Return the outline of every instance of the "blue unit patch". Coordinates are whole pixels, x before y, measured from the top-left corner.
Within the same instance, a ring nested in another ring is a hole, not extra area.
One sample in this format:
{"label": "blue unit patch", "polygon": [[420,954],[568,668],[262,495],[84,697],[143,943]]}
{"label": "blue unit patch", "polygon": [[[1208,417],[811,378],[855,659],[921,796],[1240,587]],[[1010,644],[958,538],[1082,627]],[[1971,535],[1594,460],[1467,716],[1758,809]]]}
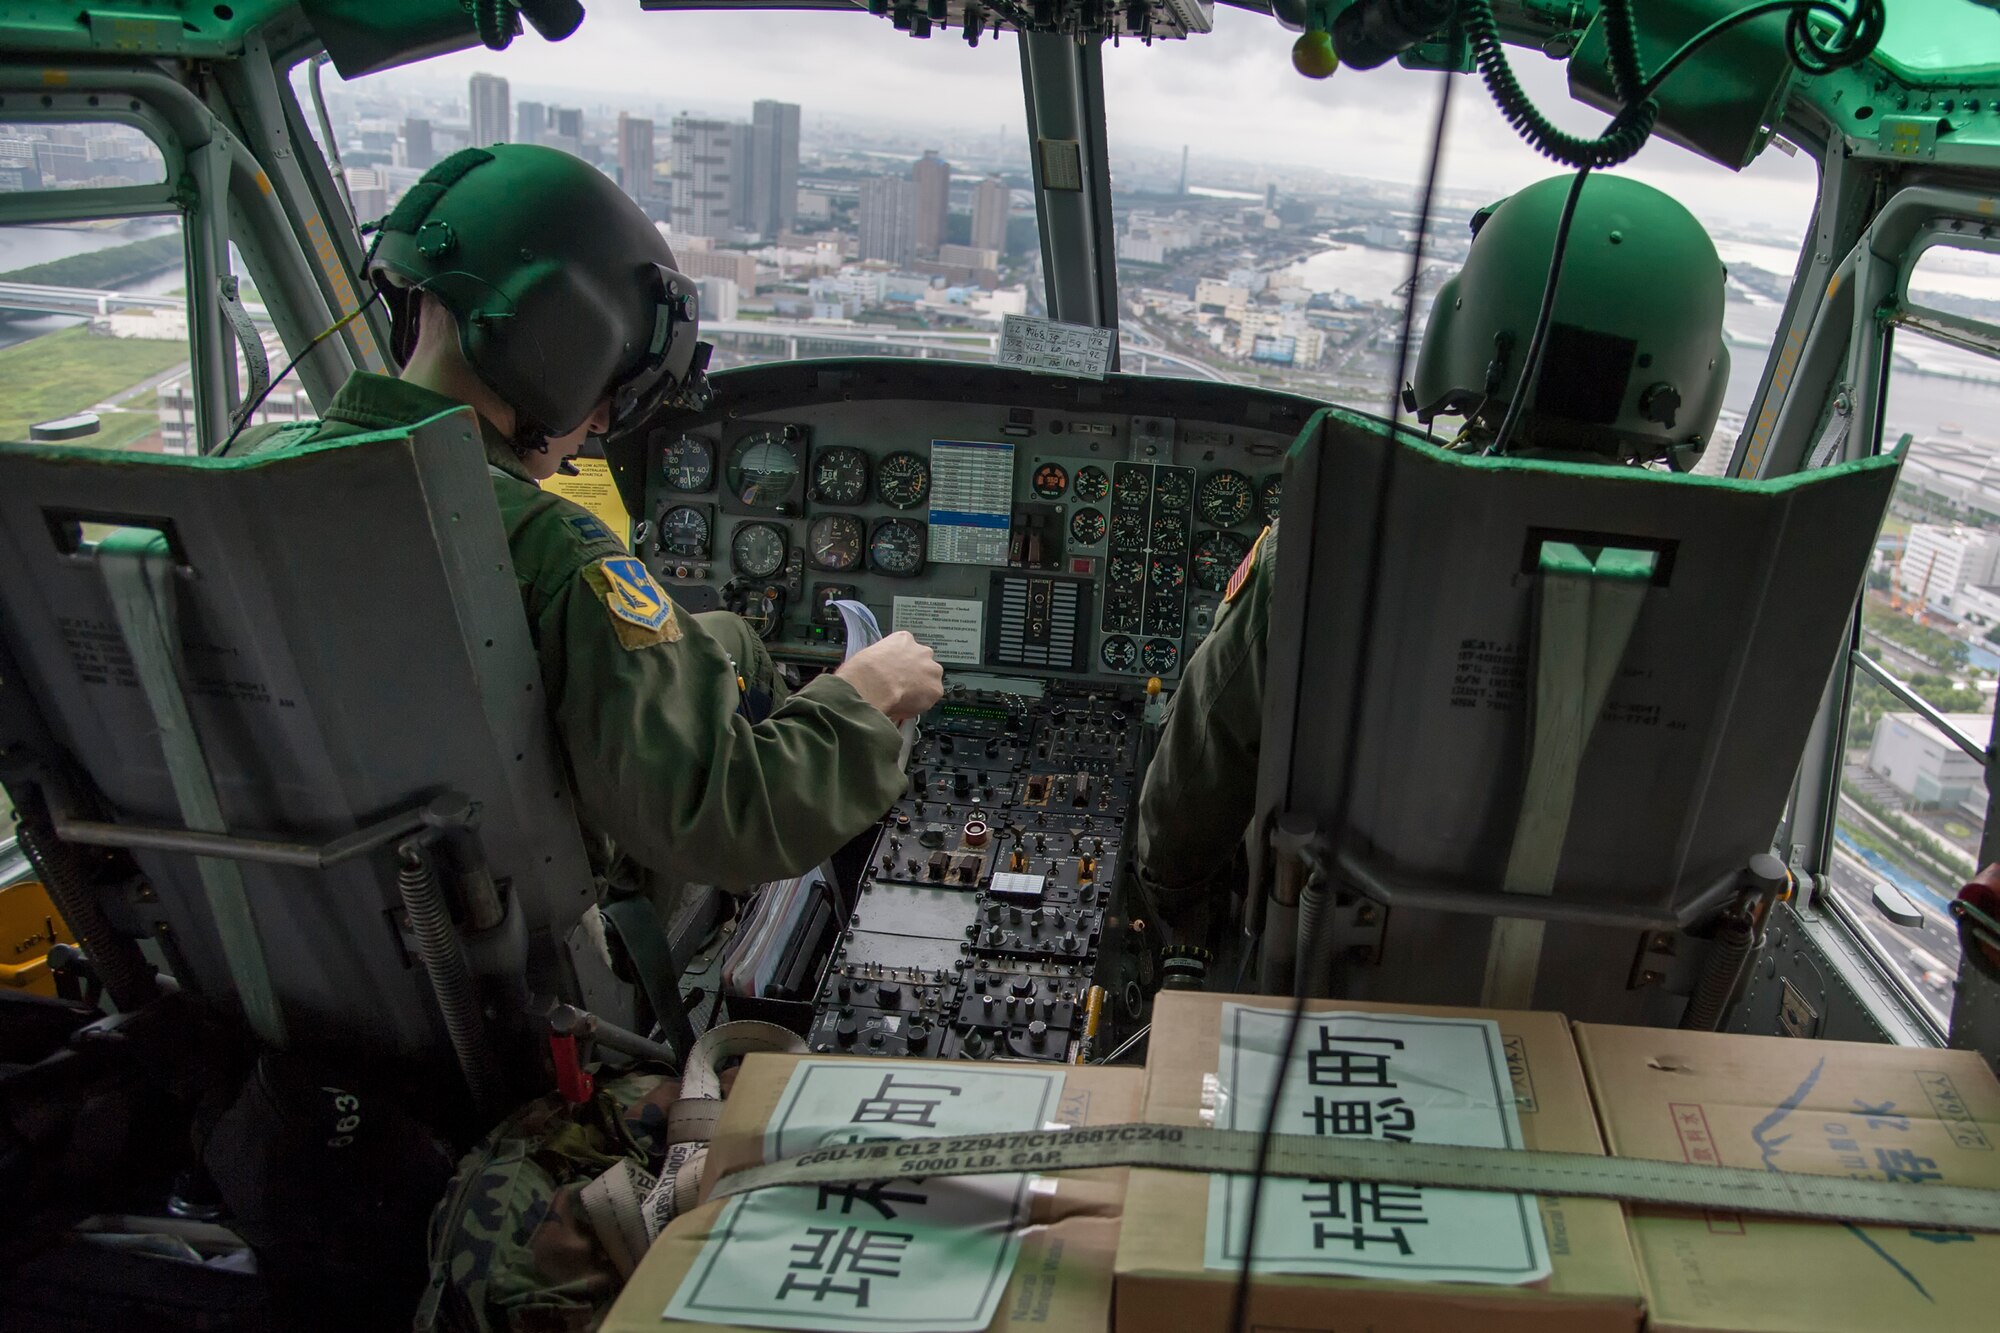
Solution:
{"label": "blue unit patch", "polygon": [[568,517],[563,522],[585,541],[614,541],[618,540],[608,527],[594,515],[585,513]]}
{"label": "blue unit patch", "polygon": [[655,581],[641,560],[629,556],[605,558],[597,563],[606,583],[606,603],[613,614],[633,624],[649,630],[660,630],[672,617],[672,605],[666,594]]}

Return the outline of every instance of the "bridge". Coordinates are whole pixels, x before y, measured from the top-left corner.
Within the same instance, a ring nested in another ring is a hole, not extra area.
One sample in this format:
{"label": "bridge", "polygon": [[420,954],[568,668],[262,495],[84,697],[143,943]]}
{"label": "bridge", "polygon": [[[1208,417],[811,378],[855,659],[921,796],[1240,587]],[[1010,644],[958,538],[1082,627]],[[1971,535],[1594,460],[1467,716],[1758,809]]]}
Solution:
{"label": "bridge", "polygon": [[[804,356],[882,355],[973,360],[990,363],[997,357],[999,331],[911,330],[853,323],[740,319],[702,321],[701,334],[721,346],[770,360],[794,360]],[[97,319],[120,309],[182,309],[186,302],[181,295],[151,295],[105,290],[0,282],[0,311]],[[1120,337],[1124,363],[1138,373],[1147,373],[1147,366],[1169,368],[1167,373],[1232,383],[1230,377],[1208,364],[1157,346],[1157,341]],[[272,324],[265,306],[246,302],[246,310],[257,325],[268,328]]]}

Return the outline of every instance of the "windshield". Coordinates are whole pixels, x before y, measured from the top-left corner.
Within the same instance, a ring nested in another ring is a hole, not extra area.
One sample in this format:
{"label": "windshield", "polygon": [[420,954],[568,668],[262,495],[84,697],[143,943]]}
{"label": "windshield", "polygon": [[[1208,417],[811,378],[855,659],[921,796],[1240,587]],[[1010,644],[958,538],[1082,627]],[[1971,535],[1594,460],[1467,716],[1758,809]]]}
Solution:
{"label": "windshield", "polygon": [[[536,142],[581,156],[614,177],[666,234],[681,270],[701,283],[702,335],[716,347],[712,368],[829,355],[925,355],[991,360],[1001,316],[1041,308],[1041,279],[1018,52],[1011,34],[990,34],[973,50],[956,38],[915,47],[887,22],[861,13],[593,13],[573,37],[556,45],[525,36],[504,52],[476,49],[345,83],[324,72],[327,104],[357,219],[379,218],[436,161],[468,143]],[[294,78],[302,103],[309,98],[303,66]]]}
{"label": "windshield", "polygon": [[[1289,64],[1293,36],[1266,16],[1218,8],[1214,34],[1183,43],[1105,48],[1106,105],[1118,229],[1120,294],[1128,341],[1183,356],[1228,379],[1287,387],[1381,414],[1388,410],[1416,210],[1442,75],[1391,68],[1341,71],[1322,83],[1299,77]],[[1707,227],[1730,273],[1725,323],[1733,370],[1722,420],[1698,471],[1724,468],[1769,352],[1818,189],[1815,163],[1772,146],[1744,172],[1735,173],[1657,139],[1621,172],[1674,194]],[[1476,78],[1457,77],[1415,328],[1420,340],[1430,298],[1466,257],[1472,212],[1561,168],[1522,144]],[[1568,97],[1564,65],[1516,47],[1509,53],[1531,99],[1566,130],[1596,134],[1605,117]],[[1127,350],[1128,367],[1146,358]]]}

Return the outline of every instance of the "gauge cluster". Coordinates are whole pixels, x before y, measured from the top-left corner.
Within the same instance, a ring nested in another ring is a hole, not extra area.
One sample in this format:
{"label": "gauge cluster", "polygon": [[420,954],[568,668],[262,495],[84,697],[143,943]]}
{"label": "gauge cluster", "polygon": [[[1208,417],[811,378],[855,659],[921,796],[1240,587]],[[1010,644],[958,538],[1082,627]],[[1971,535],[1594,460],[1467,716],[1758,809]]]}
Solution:
{"label": "gauge cluster", "polygon": [[[658,428],[647,439],[645,558],[689,611],[724,606],[745,615],[780,653],[823,662],[836,659],[846,638],[838,601],[865,603],[886,631],[908,610],[912,624],[931,616],[956,647],[946,666],[1103,678],[1175,678],[1214,624],[1230,580],[1280,503],[1282,459],[1294,432],[1101,413],[1052,412],[968,401],[821,401],[776,414],[726,412],[688,428]],[[933,441],[983,441],[1011,447],[1011,465],[973,479],[932,458]],[[982,503],[985,523],[1007,528],[1006,567],[968,563],[945,533],[961,534]]]}

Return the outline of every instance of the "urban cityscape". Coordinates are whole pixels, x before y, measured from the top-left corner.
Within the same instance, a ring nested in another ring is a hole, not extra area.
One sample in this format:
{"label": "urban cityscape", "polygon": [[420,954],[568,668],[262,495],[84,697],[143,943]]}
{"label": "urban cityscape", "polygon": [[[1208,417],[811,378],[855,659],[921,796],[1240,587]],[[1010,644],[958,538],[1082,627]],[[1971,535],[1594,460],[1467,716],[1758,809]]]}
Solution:
{"label": "urban cityscape", "polygon": [[[611,176],[653,219],[700,290],[703,329],[719,367],[814,356],[886,355],[992,360],[1004,315],[1044,313],[1041,248],[1026,136],[1018,129],[877,132],[851,123],[814,133],[801,103],[756,99],[738,116],[580,105],[479,72],[459,88],[345,85],[327,106],[340,183],[357,226],[380,219],[429,168],[461,147],[534,142],[578,156]],[[2000,393],[1987,363],[1939,362],[1899,342],[1888,413],[1891,432],[1916,436],[1865,594],[1860,650],[1941,712],[1954,737],[1859,671],[1852,686],[1834,885],[1934,1014],[1947,1009],[1958,944],[1942,906],[1976,865],[1985,812],[1984,764],[2000,667],[2000,443],[1984,426]],[[1388,406],[1417,227],[1409,185],[1297,172],[1283,180],[1183,150],[1131,156],[1115,171],[1112,196],[1123,370],[1263,385],[1379,412]],[[88,411],[99,417],[90,444],[192,453],[195,411],[188,369],[183,247],[177,219],[140,218],[0,230],[0,438],[22,438],[31,426]],[[121,125],[0,126],[0,193],[159,183],[165,162],[143,134]],[[1727,320],[1734,370],[1723,421],[1699,471],[1719,470],[1742,426],[1790,278],[1797,239],[1714,228],[1729,271]],[[1465,259],[1477,197],[1445,190],[1426,230],[1414,325],[1420,335],[1428,299]],[[1885,882],[1925,909],[1922,928],[1892,927],[1866,904]],[[284,422],[313,414],[305,391],[285,381],[252,420]],[[2000,318],[2000,286],[1955,281],[1967,313]],[[264,320],[263,348],[274,371],[287,354]],[[253,318],[263,313],[247,280],[241,297]]]}

